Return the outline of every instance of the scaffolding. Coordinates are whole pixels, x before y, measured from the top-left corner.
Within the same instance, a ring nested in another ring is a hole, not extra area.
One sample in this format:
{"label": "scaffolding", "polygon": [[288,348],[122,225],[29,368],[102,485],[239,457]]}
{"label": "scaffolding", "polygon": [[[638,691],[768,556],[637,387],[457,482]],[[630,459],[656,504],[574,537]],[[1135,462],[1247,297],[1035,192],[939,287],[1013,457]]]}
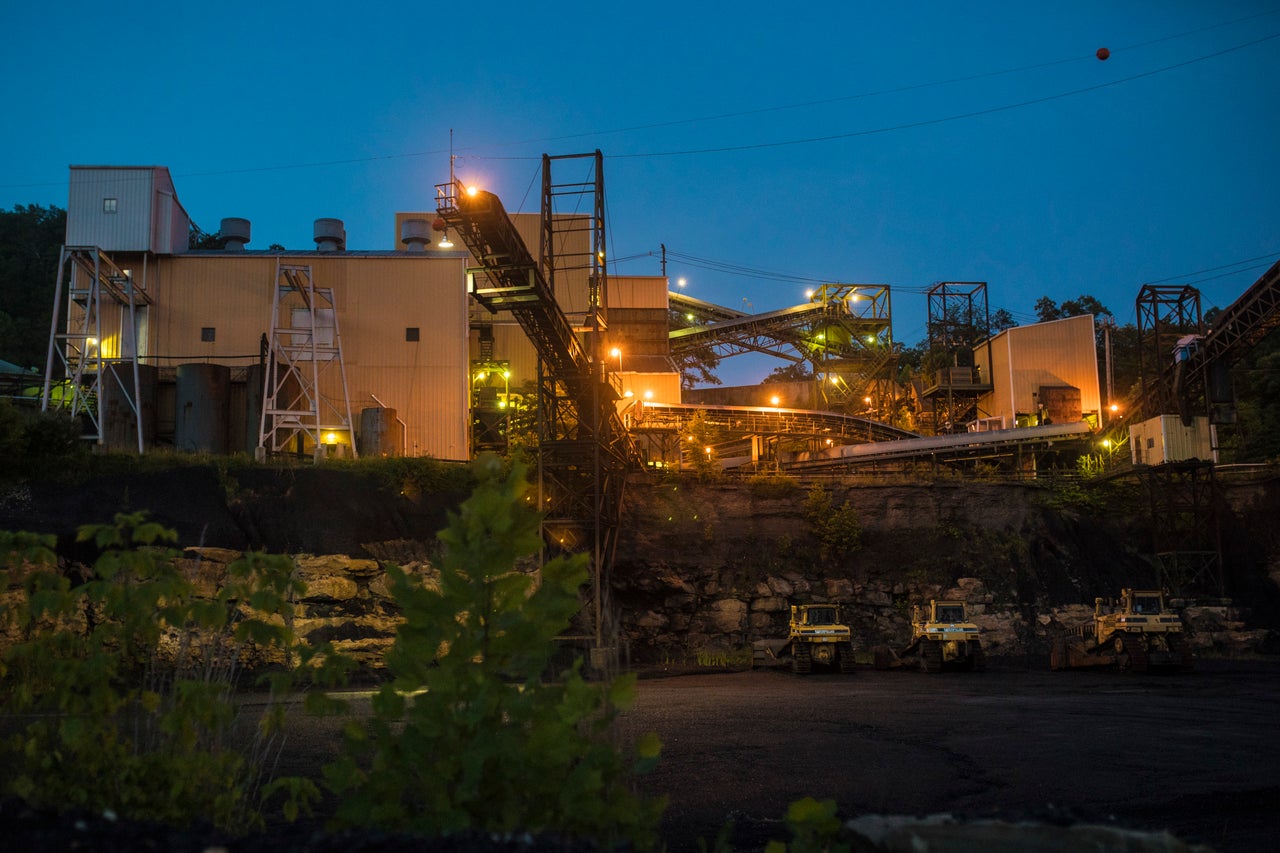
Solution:
{"label": "scaffolding", "polygon": [[[41,409],[62,408],[83,425],[81,438],[107,445],[107,414],[119,396],[131,419],[138,453],[144,453],[147,439],[142,400],[142,386],[138,358],[138,330],[142,310],[154,302],[148,293],[135,286],[131,270],[121,268],[99,247],[61,246],[44,380],[41,397]],[[104,322],[104,314],[114,306],[119,315]]]}
{"label": "scaffolding", "polygon": [[[336,306],[332,289],[316,287],[310,265],[291,265],[277,259],[273,288],[273,296],[257,454],[259,458],[291,449],[300,455],[309,448],[317,460],[338,450],[337,434],[345,434],[351,455],[357,454]],[[321,381],[335,369],[340,377],[341,399],[336,405],[322,391]]]}

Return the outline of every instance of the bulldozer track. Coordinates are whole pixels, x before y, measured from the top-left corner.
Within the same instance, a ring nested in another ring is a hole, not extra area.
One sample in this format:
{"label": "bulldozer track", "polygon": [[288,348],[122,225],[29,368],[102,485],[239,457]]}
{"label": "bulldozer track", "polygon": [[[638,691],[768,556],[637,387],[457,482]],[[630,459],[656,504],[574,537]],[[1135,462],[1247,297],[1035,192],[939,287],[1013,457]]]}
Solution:
{"label": "bulldozer track", "polygon": [[1117,660],[1121,670],[1136,673],[1147,672],[1149,664],[1145,640],[1139,635],[1125,633],[1117,637],[1114,642]]}
{"label": "bulldozer track", "polygon": [[837,649],[837,658],[839,670],[842,674],[848,674],[855,671],[855,661],[852,643],[839,643]]}
{"label": "bulldozer track", "polygon": [[943,659],[943,650],[940,643],[931,641],[921,642],[921,671],[928,673],[937,673],[941,671]]}

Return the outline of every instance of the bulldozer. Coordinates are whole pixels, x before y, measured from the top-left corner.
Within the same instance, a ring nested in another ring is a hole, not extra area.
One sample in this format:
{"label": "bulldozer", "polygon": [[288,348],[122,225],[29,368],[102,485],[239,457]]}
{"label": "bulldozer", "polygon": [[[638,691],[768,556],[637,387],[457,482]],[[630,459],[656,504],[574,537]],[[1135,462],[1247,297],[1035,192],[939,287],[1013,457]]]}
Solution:
{"label": "bulldozer", "polygon": [[761,640],[754,643],[753,665],[769,665],[789,662],[793,672],[800,674],[810,673],[815,665],[837,670],[846,674],[854,671],[855,663],[850,627],[842,621],[840,606],[832,604],[815,605],[791,605],[788,637],[784,640]]}
{"label": "bulldozer", "polygon": [[977,625],[970,621],[967,604],[963,601],[947,600],[931,600],[927,606],[915,605],[912,612],[912,637],[904,648],[897,652],[888,646],[877,646],[873,651],[873,663],[876,669],[889,669],[917,664],[920,670],[927,673],[937,673],[945,668],[971,671],[986,668]]}
{"label": "bulldozer", "polygon": [[1144,672],[1152,669],[1187,670],[1193,668],[1193,658],[1183,636],[1184,627],[1180,615],[1169,607],[1163,590],[1142,590],[1125,588],[1117,599],[1095,598],[1094,620],[1052,640],[1050,664],[1052,670],[1105,666],[1131,672]]}

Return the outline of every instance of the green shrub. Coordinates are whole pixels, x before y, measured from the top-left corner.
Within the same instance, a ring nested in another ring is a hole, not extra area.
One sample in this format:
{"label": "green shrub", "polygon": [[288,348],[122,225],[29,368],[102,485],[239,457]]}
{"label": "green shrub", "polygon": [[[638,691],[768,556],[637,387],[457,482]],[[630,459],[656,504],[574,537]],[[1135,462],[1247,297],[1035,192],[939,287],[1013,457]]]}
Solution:
{"label": "green shrub", "polygon": [[786,822],[793,836],[789,844],[772,840],[766,847],[766,853],[848,853],[852,848],[851,841],[842,838],[842,823],[838,817],[836,803],[829,799],[820,801],[807,797],[789,804],[786,816]]}
{"label": "green shrub", "polygon": [[283,703],[293,683],[287,668],[271,680],[271,691],[246,751],[235,739],[239,712],[232,696],[239,680],[241,656],[253,648],[289,662],[297,643],[291,628],[292,598],[301,591],[290,558],[251,555],[234,562],[216,599],[201,598],[176,564],[178,553],[162,546],[177,535],[138,515],[119,514],[114,524],[81,527],[78,540],[95,544],[102,552],[83,582],[75,585],[55,567],[52,538],[0,532],[0,580],[6,589],[22,586],[0,609],[0,622],[14,641],[0,654],[0,696],[5,714],[32,720],[0,744],[0,757],[6,768],[2,789],[40,807],[114,812],[128,818],[180,824],[201,818],[234,832],[261,825],[263,798],[274,791],[286,795],[285,814],[294,815],[320,792],[304,780],[270,780],[268,771],[279,753]]}
{"label": "green shrub", "polygon": [[788,498],[800,489],[800,481],[793,477],[778,473],[759,473],[748,478],[747,483],[750,494],[756,499]]}
{"label": "green shrub", "polygon": [[586,578],[586,557],[558,558],[543,566],[539,580],[512,570],[518,559],[540,548],[539,517],[522,499],[528,487],[519,463],[506,473],[497,457],[483,457],[473,465],[480,484],[439,536],[445,547],[437,588],[393,567],[391,589],[404,617],[386,661],[394,680],[375,693],[369,722],[348,724],[343,756],[324,770],[327,783],[340,799],[336,824],[443,834],[463,830],[555,832],[568,837],[591,838],[606,846],[624,839],[642,848],[653,846],[662,802],[645,800],[630,792],[632,776],[653,766],[660,748],[655,736],[641,738],[632,763],[608,739],[615,715],[632,701],[634,674],[609,683],[588,683],[581,674],[581,660],[558,682],[543,681],[554,643],[579,608],[578,590]]}
{"label": "green shrub", "polygon": [[820,482],[811,488],[806,499],[805,513],[820,544],[822,560],[842,559],[862,548],[862,530],[858,511],[848,498],[839,508],[834,508],[832,498]]}

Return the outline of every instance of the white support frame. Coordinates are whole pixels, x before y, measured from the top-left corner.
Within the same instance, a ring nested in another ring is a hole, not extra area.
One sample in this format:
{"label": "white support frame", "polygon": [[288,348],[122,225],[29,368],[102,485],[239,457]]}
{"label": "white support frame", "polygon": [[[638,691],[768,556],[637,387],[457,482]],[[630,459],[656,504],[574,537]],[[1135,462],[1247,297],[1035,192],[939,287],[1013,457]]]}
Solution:
{"label": "white support frame", "polygon": [[[100,408],[104,379],[109,373],[114,379],[113,389],[118,390],[134,417],[138,453],[145,453],[145,438],[140,401],[141,382],[138,361],[138,307],[153,304],[147,291],[135,287],[131,273],[118,267],[110,257],[96,246],[63,246],[60,253],[40,409],[47,412],[51,407],[68,409],[72,418],[83,417],[89,427],[80,437],[104,445],[106,439],[105,422]],[[103,300],[121,307],[118,353],[110,358],[103,355]],[[58,401],[53,401],[55,368],[65,380]],[[119,371],[110,368],[128,364],[132,388]],[[63,318],[64,294],[66,314]]]}
{"label": "white support frame", "polygon": [[[332,289],[315,287],[311,266],[288,264],[277,258],[273,289],[273,300],[257,456],[286,451],[289,444],[301,435],[309,436],[317,460],[323,455],[325,432],[346,432],[353,457],[357,455],[349,392],[345,372],[337,311]],[[342,391],[341,409],[324,399],[320,389],[321,377],[336,364],[340,374]],[[319,311],[332,311],[333,342],[321,342],[319,332],[329,327],[316,322]],[[301,325],[294,324],[297,315],[306,318]]]}

